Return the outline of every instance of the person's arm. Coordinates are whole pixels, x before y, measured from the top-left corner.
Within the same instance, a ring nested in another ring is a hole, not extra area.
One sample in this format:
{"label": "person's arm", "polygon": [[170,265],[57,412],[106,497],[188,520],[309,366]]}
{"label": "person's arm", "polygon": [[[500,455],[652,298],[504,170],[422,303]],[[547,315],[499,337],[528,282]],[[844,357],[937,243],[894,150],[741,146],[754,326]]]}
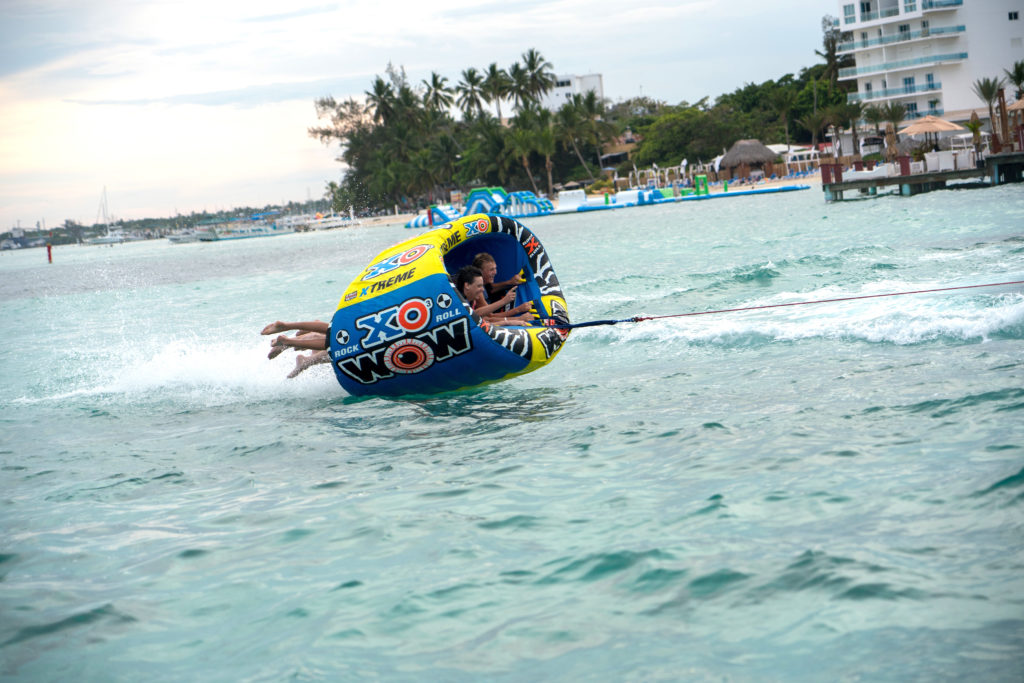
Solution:
{"label": "person's arm", "polygon": [[492,317],[497,318],[517,317],[529,311],[533,306],[533,301],[527,301],[520,305],[507,311],[499,311],[493,314]]}
{"label": "person's arm", "polygon": [[486,316],[514,301],[516,292],[515,288],[513,287],[499,300],[497,302],[483,306],[480,306],[474,309],[475,313],[482,317]]}
{"label": "person's arm", "polygon": [[502,282],[496,282],[492,284],[492,288],[498,289],[515,286],[526,282],[519,272],[511,278]]}
{"label": "person's arm", "polygon": [[534,320],[533,314],[521,314],[523,315],[512,317],[503,317],[491,316],[487,319],[489,323],[496,326],[527,326],[532,324]]}

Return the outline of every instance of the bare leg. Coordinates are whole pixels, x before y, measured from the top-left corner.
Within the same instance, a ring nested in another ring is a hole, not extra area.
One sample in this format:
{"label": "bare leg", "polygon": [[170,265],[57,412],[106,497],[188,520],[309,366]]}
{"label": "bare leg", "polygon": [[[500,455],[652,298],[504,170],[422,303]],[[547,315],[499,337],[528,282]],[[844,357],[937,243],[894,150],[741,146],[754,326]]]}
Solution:
{"label": "bare leg", "polygon": [[323,363],[329,362],[329,355],[326,350],[322,350],[306,355],[297,354],[295,367],[286,377],[293,378],[297,376],[302,372],[313,365]]}
{"label": "bare leg", "polygon": [[289,337],[282,335],[273,340],[272,347],[286,347],[319,351],[327,348],[327,337],[323,334],[306,334],[301,336]]}
{"label": "bare leg", "polygon": [[261,332],[262,335],[268,335],[293,330],[299,330],[307,332],[314,332],[326,335],[329,330],[329,323],[319,321],[285,322],[277,321],[266,326]]}
{"label": "bare leg", "polygon": [[[272,343],[272,348],[268,355],[268,359],[274,359],[289,347],[283,343],[279,344],[276,338]],[[295,339],[308,336],[312,339],[316,339],[323,338],[326,342],[326,336],[310,332],[304,332],[294,336]],[[320,349],[324,347],[316,347]]]}

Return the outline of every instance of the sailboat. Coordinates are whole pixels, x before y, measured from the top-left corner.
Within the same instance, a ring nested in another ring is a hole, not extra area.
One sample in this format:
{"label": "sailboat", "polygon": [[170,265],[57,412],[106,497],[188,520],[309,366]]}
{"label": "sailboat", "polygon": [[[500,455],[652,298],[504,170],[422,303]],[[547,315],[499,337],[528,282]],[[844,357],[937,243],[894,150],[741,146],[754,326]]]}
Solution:
{"label": "sailboat", "polygon": [[122,243],[127,239],[123,231],[119,230],[112,231],[111,232],[106,189],[104,185],[99,208],[98,209],[96,223],[99,223],[101,216],[105,229],[104,234],[86,240],[86,244],[93,245],[101,245]]}

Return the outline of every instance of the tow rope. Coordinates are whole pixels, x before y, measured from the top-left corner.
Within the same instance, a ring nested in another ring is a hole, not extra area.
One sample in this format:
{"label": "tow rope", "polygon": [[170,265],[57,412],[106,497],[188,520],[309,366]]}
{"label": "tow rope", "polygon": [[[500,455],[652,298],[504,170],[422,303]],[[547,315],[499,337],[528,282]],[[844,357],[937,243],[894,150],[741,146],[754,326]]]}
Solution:
{"label": "tow rope", "polygon": [[575,329],[579,328],[624,323],[634,323],[658,319],[686,317],[787,307],[829,303],[868,299],[950,291],[1024,284],[1023,280],[1015,281],[928,289],[877,294],[863,295],[817,300],[803,301],[734,308],[650,316],[639,316],[623,319],[596,320],[587,322],[564,324],[550,324],[549,326],[561,329]]}

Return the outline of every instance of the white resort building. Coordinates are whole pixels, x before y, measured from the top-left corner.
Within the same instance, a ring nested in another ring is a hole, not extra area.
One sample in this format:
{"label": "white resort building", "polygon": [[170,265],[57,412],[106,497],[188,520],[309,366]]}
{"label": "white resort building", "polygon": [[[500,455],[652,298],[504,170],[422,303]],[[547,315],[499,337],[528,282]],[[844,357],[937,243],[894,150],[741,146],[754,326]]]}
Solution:
{"label": "white resort building", "polygon": [[[839,55],[853,55],[857,66],[839,70],[839,80],[856,80],[856,91],[848,95],[848,100],[883,106],[893,99],[901,102],[907,108],[907,120],[930,114],[956,121],[968,120],[974,110],[984,120],[988,118],[987,105],[974,94],[972,85],[977,79],[1005,77],[1004,70],[1011,69],[1014,62],[1024,58],[1024,0],[839,0],[838,28],[852,36],[839,46]],[[1012,87],[1006,91],[1007,102],[1013,99]]]}
{"label": "white resort building", "polygon": [[555,80],[555,85],[544,97],[541,103],[547,110],[556,111],[564,104],[571,99],[572,95],[577,94],[582,96],[590,91],[594,91],[598,99],[604,99],[602,74],[588,74],[586,75],[556,75]]}

